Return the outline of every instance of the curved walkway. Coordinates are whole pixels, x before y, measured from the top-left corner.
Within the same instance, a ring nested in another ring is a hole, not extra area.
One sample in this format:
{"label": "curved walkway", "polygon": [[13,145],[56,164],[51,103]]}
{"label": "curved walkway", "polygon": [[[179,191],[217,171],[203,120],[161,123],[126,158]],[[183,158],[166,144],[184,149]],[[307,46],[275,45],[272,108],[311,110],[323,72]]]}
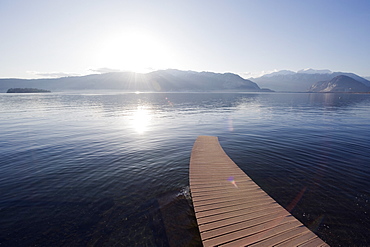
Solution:
{"label": "curved walkway", "polygon": [[190,162],[190,189],[202,241],[204,246],[303,246],[329,246],[318,237],[268,195],[257,185],[229,158],[220,145],[217,137],[209,136],[199,136],[195,142],[192,150]]}

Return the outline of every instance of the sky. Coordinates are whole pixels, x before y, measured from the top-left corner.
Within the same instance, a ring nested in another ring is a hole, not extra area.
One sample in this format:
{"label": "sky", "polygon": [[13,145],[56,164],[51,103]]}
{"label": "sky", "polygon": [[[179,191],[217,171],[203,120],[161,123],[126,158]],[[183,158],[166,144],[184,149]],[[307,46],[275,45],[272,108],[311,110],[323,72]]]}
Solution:
{"label": "sky", "polygon": [[144,73],[154,70],[171,68],[180,70],[209,71],[220,73],[230,72],[239,74],[246,78],[280,70],[289,70],[296,71],[307,68],[326,69],[333,71],[352,72],[362,76],[370,76],[370,0],[309,0],[303,1],[289,0],[182,0],[132,1],[118,0],[90,1],[70,0],[0,0],[0,78],[40,78],[70,76],[117,71],[132,71]]}

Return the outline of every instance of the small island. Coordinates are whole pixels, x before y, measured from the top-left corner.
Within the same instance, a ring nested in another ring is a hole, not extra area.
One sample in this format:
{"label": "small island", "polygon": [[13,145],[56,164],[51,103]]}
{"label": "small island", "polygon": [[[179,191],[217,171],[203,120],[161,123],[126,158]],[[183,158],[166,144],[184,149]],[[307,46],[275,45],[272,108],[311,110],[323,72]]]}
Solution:
{"label": "small island", "polygon": [[32,88],[11,88],[7,90],[7,93],[49,93],[52,91],[42,89]]}

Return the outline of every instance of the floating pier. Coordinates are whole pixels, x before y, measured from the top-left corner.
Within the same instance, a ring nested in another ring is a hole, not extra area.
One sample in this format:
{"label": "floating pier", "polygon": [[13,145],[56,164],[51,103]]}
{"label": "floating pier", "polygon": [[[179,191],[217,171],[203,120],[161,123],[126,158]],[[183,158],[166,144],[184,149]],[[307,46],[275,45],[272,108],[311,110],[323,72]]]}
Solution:
{"label": "floating pier", "polygon": [[190,189],[197,221],[203,245],[206,246],[312,246],[329,246],[293,216],[266,193],[256,184],[229,158],[220,145],[217,137],[211,136],[199,136],[195,142],[192,150],[190,162]]}

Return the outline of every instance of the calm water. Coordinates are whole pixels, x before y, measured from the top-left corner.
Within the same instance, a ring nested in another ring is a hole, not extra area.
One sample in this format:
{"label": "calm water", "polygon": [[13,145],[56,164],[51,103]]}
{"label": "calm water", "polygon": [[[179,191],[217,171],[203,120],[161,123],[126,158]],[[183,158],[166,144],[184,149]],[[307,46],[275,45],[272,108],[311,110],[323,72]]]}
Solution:
{"label": "calm water", "polygon": [[276,200],[328,243],[334,246],[370,246],[370,94],[245,94],[187,93],[93,94],[54,93],[50,94],[0,94],[0,246],[199,246],[199,235],[188,195],[188,169],[191,149],[197,135],[216,135],[231,158],[253,179]]}

